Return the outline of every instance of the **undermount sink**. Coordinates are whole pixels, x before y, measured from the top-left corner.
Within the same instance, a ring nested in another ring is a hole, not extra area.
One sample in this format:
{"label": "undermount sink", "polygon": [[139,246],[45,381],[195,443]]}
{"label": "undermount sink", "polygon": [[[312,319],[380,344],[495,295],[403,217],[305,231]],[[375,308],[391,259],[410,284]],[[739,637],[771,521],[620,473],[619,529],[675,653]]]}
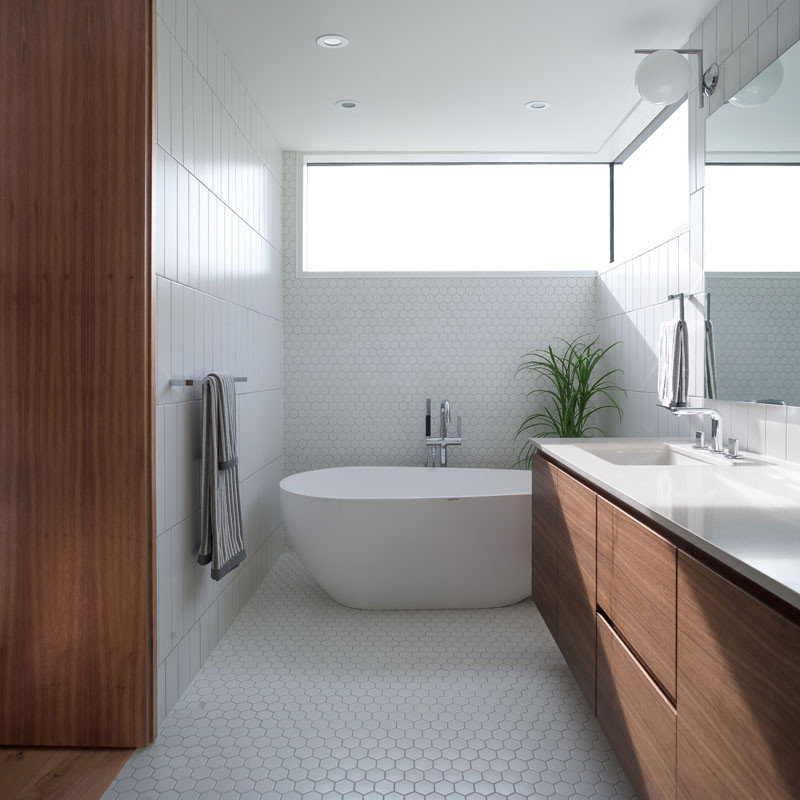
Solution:
{"label": "undermount sink", "polygon": [[581,449],[612,464],[638,466],[712,466],[711,462],[700,457],[696,458],[688,454],[676,451],[673,447],[665,443],[644,444],[640,443],[622,444],[618,442],[589,442],[576,445]]}

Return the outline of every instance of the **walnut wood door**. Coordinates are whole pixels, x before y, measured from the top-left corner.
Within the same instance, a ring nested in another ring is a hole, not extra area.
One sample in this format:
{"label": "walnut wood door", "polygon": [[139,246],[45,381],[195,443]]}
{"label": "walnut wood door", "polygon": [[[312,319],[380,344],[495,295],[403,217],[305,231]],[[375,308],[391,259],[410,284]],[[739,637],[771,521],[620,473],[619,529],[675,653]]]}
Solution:
{"label": "walnut wood door", "polygon": [[729,800],[797,800],[800,792],[800,628],[681,551],[678,562],[678,800],[703,800],[720,797]]}
{"label": "walnut wood door", "polygon": [[532,461],[532,596],[544,620],[554,637],[557,638],[557,541],[558,523],[557,468],[537,454]]}
{"label": "walnut wood door", "polygon": [[595,705],[596,623],[596,494],[564,472],[559,470],[557,481],[559,516],[557,558],[558,564],[558,635],[557,640],[561,650],[577,681],[594,711]]}
{"label": "walnut wood door", "polygon": [[1,0],[0,5],[0,364],[0,459],[0,744],[141,747],[154,737],[154,400],[152,366],[150,235],[154,0]]}

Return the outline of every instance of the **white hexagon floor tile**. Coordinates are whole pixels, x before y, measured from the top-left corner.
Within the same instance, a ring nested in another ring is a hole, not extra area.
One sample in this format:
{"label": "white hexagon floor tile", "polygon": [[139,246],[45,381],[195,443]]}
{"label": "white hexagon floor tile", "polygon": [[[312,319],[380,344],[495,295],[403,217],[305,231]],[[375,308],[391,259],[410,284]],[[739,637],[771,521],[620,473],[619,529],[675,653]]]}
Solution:
{"label": "white hexagon floor tile", "polygon": [[163,723],[156,743],[135,753],[104,796],[104,800],[494,800],[540,798],[632,798],[636,796],[531,600],[501,609],[436,611],[362,611],[339,606],[309,577],[294,554],[286,554],[279,561]]}

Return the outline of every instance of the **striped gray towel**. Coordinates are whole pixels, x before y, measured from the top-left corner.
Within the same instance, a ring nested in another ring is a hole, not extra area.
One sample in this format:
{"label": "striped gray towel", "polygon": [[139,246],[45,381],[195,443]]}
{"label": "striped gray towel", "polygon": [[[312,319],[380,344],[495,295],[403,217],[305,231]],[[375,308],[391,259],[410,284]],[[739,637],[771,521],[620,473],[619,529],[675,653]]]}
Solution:
{"label": "striped gray towel", "polygon": [[711,320],[705,319],[705,397],[709,399],[716,399],[717,395],[716,368],[716,362],[713,331],[713,326]]}
{"label": "striped gray towel", "polygon": [[238,480],[238,460],[236,452],[236,403],[234,378],[226,373],[211,373],[203,380],[203,416],[201,530],[201,539],[198,557],[199,564],[212,564],[211,578],[219,581],[245,559]]}
{"label": "striped gray towel", "polygon": [[686,324],[683,320],[672,320],[661,323],[658,359],[658,404],[668,408],[687,406],[689,368],[688,363],[688,334]]}

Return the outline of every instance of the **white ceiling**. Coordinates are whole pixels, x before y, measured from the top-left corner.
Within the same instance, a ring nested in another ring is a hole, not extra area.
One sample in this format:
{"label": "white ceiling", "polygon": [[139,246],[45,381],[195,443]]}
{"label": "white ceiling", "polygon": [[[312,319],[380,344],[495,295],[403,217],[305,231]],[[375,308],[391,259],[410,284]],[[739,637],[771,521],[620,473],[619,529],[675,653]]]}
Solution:
{"label": "white ceiling", "polygon": [[[283,148],[322,152],[402,152],[535,153],[565,160],[609,160],[659,109],[641,105],[632,80],[639,60],[633,48],[682,47],[717,0],[197,0],[202,12]],[[315,43],[316,36],[335,32],[351,39],[343,50],[324,50]],[[543,113],[524,110],[524,102],[537,99],[548,100],[553,106]],[[342,98],[360,101],[360,108],[346,112],[333,104]]]}

